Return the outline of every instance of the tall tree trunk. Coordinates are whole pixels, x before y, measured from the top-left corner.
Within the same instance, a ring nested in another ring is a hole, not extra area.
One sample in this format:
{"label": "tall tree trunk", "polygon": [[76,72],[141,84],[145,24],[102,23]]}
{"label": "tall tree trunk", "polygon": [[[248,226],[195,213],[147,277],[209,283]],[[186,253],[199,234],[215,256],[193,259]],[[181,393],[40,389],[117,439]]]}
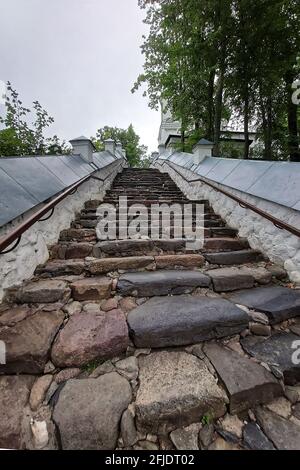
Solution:
{"label": "tall tree trunk", "polygon": [[259,94],[260,98],[260,104],[259,102],[261,113],[262,119],[263,139],[264,143],[263,160],[273,160],[272,145],[272,101],[270,97],[267,100],[267,105],[264,101],[263,94],[260,86]]}
{"label": "tall tree trunk", "polygon": [[246,88],[245,92],[244,109],[244,136],[245,140],[244,151],[244,159],[249,159],[249,148],[250,144],[249,135],[249,89],[247,85]]}
{"label": "tall tree trunk", "polygon": [[213,156],[220,156],[220,144],[221,124],[222,118],[223,96],[224,83],[225,65],[225,55],[226,53],[225,46],[223,46],[221,54],[220,64],[219,71],[219,75],[216,93],[215,107],[214,130],[214,141]]}
{"label": "tall tree trunk", "polygon": [[213,69],[210,73],[208,87],[208,108],[207,113],[208,111],[207,121],[206,138],[209,140],[213,140],[214,126],[214,90],[215,72]]}
{"label": "tall tree trunk", "polygon": [[290,156],[290,160],[294,162],[300,162],[299,138],[298,134],[297,105],[292,102],[292,85],[294,80],[294,76],[293,71],[287,72],[285,77],[287,92],[287,97],[288,103],[287,101],[288,124],[288,151]]}

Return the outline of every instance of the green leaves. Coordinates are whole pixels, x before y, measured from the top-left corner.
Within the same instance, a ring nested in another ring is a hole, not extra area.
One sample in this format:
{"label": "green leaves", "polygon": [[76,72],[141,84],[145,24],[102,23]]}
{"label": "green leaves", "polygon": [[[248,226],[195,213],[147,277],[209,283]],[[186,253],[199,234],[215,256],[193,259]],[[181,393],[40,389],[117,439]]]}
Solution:
{"label": "green leaves", "polygon": [[[44,133],[45,129],[49,127],[54,121],[53,117],[49,116],[46,110],[44,110],[38,101],[33,101],[33,111],[25,107],[24,107],[17,91],[13,89],[11,83],[7,81],[7,91],[5,104],[6,110],[5,117],[0,117],[0,124],[4,124],[4,129],[0,131],[0,156],[12,156],[35,155],[70,153],[70,151],[65,142],[60,142],[57,136],[50,138],[45,138]],[[29,122],[32,112],[34,113],[34,119],[30,126]]]}
{"label": "green leaves", "polygon": [[264,147],[261,157],[269,159],[300,159],[299,148],[299,110],[291,107],[291,74],[295,80],[299,76],[300,22],[299,0],[140,0],[138,5],[146,11],[145,23],[149,25],[149,32],[141,47],[145,58],[144,73],[139,76],[133,88],[133,92],[145,85],[150,107],[156,108],[161,100],[165,99],[174,117],[182,121],[182,133],[193,136],[195,132],[215,141],[215,154],[219,155],[220,127],[227,121],[244,127],[245,140],[244,159],[249,157],[248,139],[249,129],[256,127]]}
{"label": "green leaves", "polygon": [[133,127],[131,123],[127,129],[121,129],[121,128],[105,126],[97,131],[96,136],[91,138],[98,151],[104,151],[104,141],[108,139],[112,139],[116,141],[120,141],[123,147],[126,151],[127,158],[130,166],[140,166],[142,162],[146,157],[147,147],[140,145],[140,137],[136,133]]}

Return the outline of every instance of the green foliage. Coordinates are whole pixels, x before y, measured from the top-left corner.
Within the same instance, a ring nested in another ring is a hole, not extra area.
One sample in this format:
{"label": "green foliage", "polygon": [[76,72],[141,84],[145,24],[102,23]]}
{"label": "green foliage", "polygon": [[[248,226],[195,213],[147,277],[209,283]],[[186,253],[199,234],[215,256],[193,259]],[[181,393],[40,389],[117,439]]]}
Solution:
{"label": "green foliage", "polygon": [[97,131],[96,136],[91,138],[94,144],[98,151],[104,151],[104,140],[111,139],[121,142],[122,146],[126,151],[126,155],[130,166],[135,167],[143,165],[143,162],[146,157],[147,151],[147,147],[143,145],[140,145],[140,137],[136,133],[131,123],[127,129],[121,129],[121,128],[105,126]]}
{"label": "green foliage", "polygon": [[202,417],[201,422],[203,426],[211,424],[213,421],[213,417],[209,414],[207,414]]}
{"label": "green foliage", "polygon": [[249,158],[249,129],[256,127],[263,143],[262,157],[266,159],[289,159],[300,161],[299,142],[299,108],[291,103],[292,83],[299,76],[300,24],[299,0],[139,0],[140,7],[146,10],[145,22],[149,27],[149,34],[144,39],[142,50],[145,57],[144,73],[137,78],[133,92],[146,83],[144,95],[148,97],[150,107],[156,108],[163,98],[176,119],[182,120],[182,133],[192,136],[186,147],[190,148],[194,135],[205,137],[215,142],[214,155],[221,155],[220,143],[222,120],[230,120],[243,123],[245,140],[242,158]]}
{"label": "green foliage", "polygon": [[94,360],[83,366],[82,365],[82,370],[90,374],[96,370],[99,366],[105,362],[105,360],[101,359],[96,359]]}
{"label": "green foliage", "polygon": [[[29,155],[60,154],[68,154],[70,150],[64,141],[62,143],[56,135],[51,138],[47,138],[43,135],[45,130],[55,121],[42,107],[38,101],[33,102],[33,111],[28,108],[24,107],[17,91],[13,89],[11,83],[7,82],[7,91],[5,105],[5,117],[0,117],[0,122],[5,128],[0,131],[0,156],[18,156]],[[33,112],[34,114],[34,120],[30,126],[28,122]]]}

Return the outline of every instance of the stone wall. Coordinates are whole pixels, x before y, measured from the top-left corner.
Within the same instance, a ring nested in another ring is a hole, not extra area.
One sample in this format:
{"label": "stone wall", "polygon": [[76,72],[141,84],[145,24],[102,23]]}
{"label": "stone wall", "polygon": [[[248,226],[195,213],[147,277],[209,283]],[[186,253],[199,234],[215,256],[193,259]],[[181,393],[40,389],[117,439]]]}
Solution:
{"label": "stone wall", "polygon": [[[0,255],[0,301],[3,299],[4,293],[7,288],[19,285],[25,280],[30,278],[33,274],[37,266],[46,262],[49,257],[48,247],[56,243],[62,230],[69,228],[72,221],[74,220],[76,213],[80,211],[87,200],[94,199],[102,200],[107,189],[109,188],[117,173],[122,169],[120,165],[116,164],[115,171],[112,167],[100,169],[94,176],[104,179],[109,173],[113,171],[110,177],[103,183],[99,181],[91,179],[79,187],[76,193],[67,197],[56,206],[53,216],[49,220],[42,222],[38,222],[25,232],[18,247],[9,254]],[[0,229],[0,237],[8,233],[16,226],[35,212],[41,206],[37,206],[12,222],[6,225]]]}
{"label": "stone wall", "polygon": [[[280,229],[275,226],[269,221],[252,211],[241,207],[233,200],[219,192],[200,182],[192,183],[188,183],[181,177],[167,164],[161,166],[157,161],[153,166],[164,172],[168,172],[173,179],[189,199],[198,199],[205,198],[209,200],[215,212],[221,216],[231,227],[239,230],[239,236],[247,238],[251,248],[260,250],[273,262],[284,267],[288,273],[290,280],[300,285],[300,239],[288,232]],[[217,186],[248,202],[283,221],[289,224],[300,228],[300,212],[282,205],[275,203],[217,183],[213,183]],[[173,163],[171,164],[188,179],[194,179],[199,176],[191,171]],[[159,163],[163,163],[162,159]]]}

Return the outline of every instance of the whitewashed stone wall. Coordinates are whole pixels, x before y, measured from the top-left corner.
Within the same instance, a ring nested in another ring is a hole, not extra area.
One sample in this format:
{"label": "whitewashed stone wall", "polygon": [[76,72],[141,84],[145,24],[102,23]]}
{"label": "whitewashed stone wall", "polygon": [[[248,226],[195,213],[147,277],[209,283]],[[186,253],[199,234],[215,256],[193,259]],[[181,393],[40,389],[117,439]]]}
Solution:
{"label": "whitewashed stone wall", "polygon": [[[248,239],[251,248],[259,250],[265,254],[273,262],[285,268],[291,281],[300,285],[300,238],[299,238],[284,230],[280,230],[269,221],[250,210],[243,208],[233,200],[219,192],[200,182],[192,183],[188,183],[172,169],[169,165],[165,164],[162,166],[156,163],[153,166],[164,172],[168,172],[172,178],[189,199],[199,199],[204,198],[209,200],[215,212],[221,216],[232,228],[238,229],[240,236]],[[248,202],[281,220],[300,229],[300,212],[286,207],[246,193],[214,183],[217,186]],[[199,176],[192,172],[172,163],[176,169],[188,179],[195,179]]]}
{"label": "whitewashed stone wall", "polygon": [[[83,207],[85,202],[91,199],[97,199],[102,200],[106,191],[110,186],[116,175],[122,168],[117,165],[114,171],[112,167],[104,168],[94,175],[103,179],[112,171],[112,175],[103,183],[99,181],[91,179],[79,187],[76,193],[67,197],[56,206],[53,216],[48,221],[38,222],[23,234],[21,241],[18,247],[9,254],[0,255],[0,301],[3,299],[4,293],[7,288],[20,285],[25,280],[31,278],[37,266],[46,262],[49,258],[49,254],[48,247],[56,243],[62,230],[69,228],[76,215]],[[22,216],[16,219],[11,223],[0,229],[0,237],[10,232],[12,228],[18,225],[41,206],[37,206],[36,208],[26,213]]]}

